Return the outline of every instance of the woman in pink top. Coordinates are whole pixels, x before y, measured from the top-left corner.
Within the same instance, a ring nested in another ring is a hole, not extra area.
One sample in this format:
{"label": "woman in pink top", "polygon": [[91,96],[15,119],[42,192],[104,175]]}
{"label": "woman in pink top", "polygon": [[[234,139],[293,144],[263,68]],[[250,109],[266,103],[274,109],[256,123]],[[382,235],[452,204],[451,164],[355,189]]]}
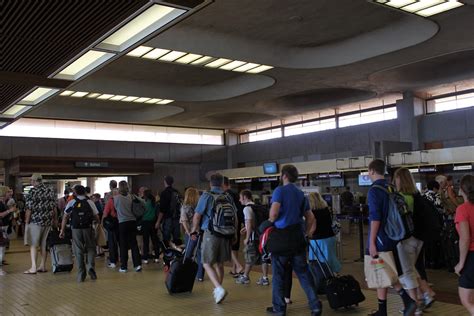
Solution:
{"label": "woman in pink top", "polygon": [[459,296],[464,307],[469,311],[470,315],[474,315],[474,176],[470,175],[465,175],[461,181],[461,192],[465,202],[457,208],[455,219],[456,227],[460,237],[459,243],[460,255],[460,260],[455,268],[455,272],[460,276],[459,281]]}

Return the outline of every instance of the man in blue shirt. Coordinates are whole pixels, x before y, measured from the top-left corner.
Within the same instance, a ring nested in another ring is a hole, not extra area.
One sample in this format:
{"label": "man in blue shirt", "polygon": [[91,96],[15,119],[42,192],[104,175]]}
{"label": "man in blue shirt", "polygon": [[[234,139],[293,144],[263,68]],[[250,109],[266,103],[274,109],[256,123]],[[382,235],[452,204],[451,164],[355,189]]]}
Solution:
{"label": "man in blue shirt", "polygon": [[[304,240],[304,224],[303,217],[306,217],[306,236],[312,236],[316,228],[316,224],[314,216],[310,208],[308,201],[301,190],[296,187],[295,183],[298,177],[298,170],[292,165],[285,165],[282,169],[281,179],[284,185],[275,189],[272,198],[272,203],[269,219],[277,229],[287,229],[289,234],[288,238],[298,240],[298,236],[302,236],[301,240]],[[322,315],[322,305],[317,296],[316,290],[313,278],[309,270],[306,258],[306,245],[302,241],[301,249],[296,249],[292,255],[282,255],[272,254],[273,285],[272,290],[272,302],[273,306],[267,308],[267,313],[277,315],[286,315],[286,304],[284,298],[284,285],[285,266],[290,264],[297,275],[301,285],[307,296],[312,315]]]}
{"label": "man in blue shirt", "polygon": [[[391,251],[394,255],[396,262],[398,258],[396,251],[396,246],[397,242],[390,239],[385,232],[385,225],[389,210],[389,195],[381,189],[372,187],[368,193],[369,220],[368,243],[368,252],[372,258],[378,258],[378,252],[387,252]],[[385,179],[385,172],[386,168],[384,160],[376,159],[371,162],[368,167],[369,176],[373,183],[372,186],[378,185],[379,186],[388,187],[388,183]],[[412,300],[408,294],[402,287],[399,282],[393,285],[401,297],[405,307],[403,312],[404,316],[409,316],[414,315],[417,306],[415,301]],[[378,310],[368,315],[377,316],[387,316],[387,288],[377,289],[378,305]]]}
{"label": "man in blue shirt", "polygon": [[203,194],[200,198],[197,205],[193,219],[192,239],[197,239],[197,234],[200,230],[204,231],[202,238],[201,251],[201,259],[205,270],[208,276],[215,288],[213,293],[216,304],[221,303],[227,295],[227,291],[222,286],[224,274],[224,262],[231,260],[231,244],[232,240],[218,235],[211,232],[209,224],[212,220],[213,209],[216,208],[216,199],[223,198],[234,211],[233,237],[236,241],[237,233],[237,210],[231,196],[223,192],[223,175],[216,173],[211,176],[210,181],[211,191]]}

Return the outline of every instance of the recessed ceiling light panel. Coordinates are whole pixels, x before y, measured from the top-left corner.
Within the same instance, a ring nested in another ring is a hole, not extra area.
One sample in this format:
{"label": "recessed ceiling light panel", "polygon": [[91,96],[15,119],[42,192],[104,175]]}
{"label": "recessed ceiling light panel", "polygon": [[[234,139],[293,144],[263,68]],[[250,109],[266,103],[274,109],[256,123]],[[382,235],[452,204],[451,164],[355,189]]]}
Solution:
{"label": "recessed ceiling light panel", "polygon": [[121,95],[105,94],[95,93],[72,91],[68,90],[68,96],[73,97],[78,97],[76,98],[87,96],[87,98],[96,98],[100,100],[118,101],[129,102],[141,103],[154,104],[169,104],[175,100],[144,97],[131,96]]}
{"label": "recessed ceiling light panel", "polygon": [[233,60],[222,58],[220,58],[216,60],[205,65],[205,67],[216,68],[218,68],[232,61]]}
{"label": "recessed ceiling light panel", "polygon": [[35,89],[21,100],[17,103],[24,105],[35,105],[41,102],[54,94],[60,90],[56,89],[38,87],[38,88]]}
{"label": "recessed ceiling light panel", "polygon": [[87,95],[89,93],[87,92],[76,92],[72,94],[71,97],[81,98]]}
{"label": "recessed ceiling light panel", "polygon": [[115,96],[112,94],[103,94],[97,97],[97,99],[103,100],[107,100],[112,98],[113,97]]}
{"label": "recessed ceiling light panel", "polygon": [[161,99],[153,98],[147,101],[145,101],[145,103],[150,104],[154,104],[159,102],[163,100]]}
{"label": "recessed ceiling light panel", "polygon": [[233,69],[233,71],[240,72],[246,72],[250,70],[259,66],[260,66],[260,64],[250,63],[246,63],[248,64],[244,64],[244,65],[237,68]]}
{"label": "recessed ceiling light panel", "polygon": [[167,54],[159,58],[159,60],[164,61],[172,62],[181,57],[187,54],[184,52],[176,51],[172,51]]}
{"label": "recessed ceiling light panel", "polygon": [[154,4],[120,28],[98,45],[98,47],[115,51],[120,52],[126,49],[159,29],[180,16],[186,12],[186,10],[171,7],[158,4]]}
{"label": "recessed ceiling light panel", "polygon": [[157,59],[171,51],[169,50],[157,48],[155,49],[154,49],[142,56],[143,58],[152,59]]}
{"label": "recessed ceiling light panel", "polygon": [[150,100],[150,98],[142,97],[141,97],[137,99],[132,102],[139,103],[143,103],[149,100]]}
{"label": "recessed ceiling light panel", "polygon": [[137,99],[139,98],[134,96],[130,96],[128,97],[127,97],[121,100],[121,101],[126,102],[132,102]]}
{"label": "recessed ceiling light panel", "polygon": [[457,0],[372,0],[373,2],[394,8],[395,8],[424,17],[428,17],[450,10],[454,9],[465,4]]}
{"label": "recessed ceiling light panel", "polygon": [[73,94],[74,92],[75,91],[66,90],[61,93],[59,94],[62,96],[69,96]]}
{"label": "recessed ceiling light panel", "polygon": [[116,95],[112,97],[111,96],[110,100],[115,101],[119,101],[127,97],[123,95]]}
{"label": "recessed ceiling light panel", "polygon": [[102,94],[98,93],[89,93],[91,94],[87,95],[87,98],[96,98],[100,96]]}
{"label": "recessed ceiling light panel", "polygon": [[220,69],[225,70],[232,70],[241,66],[247,63],[243,61],[233,61],[229,63],[224,65],[224,66],[219,67]]}
{"label": "recessed ceiling light panel", "polygon": [[270,69],[274,68],[274,67],[266,65],[261,65],[261,66],[254,68],[248,71],[247,72],[247,73],[251,73],[255,74],[263,72]]}
{"label": "recessed ceiling light panel", "polygon": [[188,64],[197,60],[202,57],[202,55],[196,54],[188,54],[176,60],[175,62],[184,64]]}
{"label": "recessed ceiling light panel", "polygon": [[202,57],[195,61],[190,64],[195,65],[203,65],[209,62],[214,59],[216,58],[209,56],[205,56],[203,57]]}
{"label": "recessed ceiling light panel", "polygon": [[163,104],[168,104],[173,102],[173,100],[165,99],[163,100],[162,100],[156,103],[158,104],[165,105]]}
{"label": "recessed ceiling light panel", "polygon": [[59,79],[72,80],[76,80],[80,78],[107,61],[111,58],[115,56],[115,54],[93,50],[90,50],[84,54],[53,77]]}
{"label": "recessed ceiling light panel", "polygon": [[127,54],[128,56],[137,57],[141,57],[145,54],[152,50],[153,49],[152,47],[144,46],[140,46],[136,48],[128,53]]}
{"label": "recessed ceiling light panel", "polygon": [[418,11],[415,13],[421,16],[426,17],[432,16],[449,10],[450,10],[463,6],[463,3],[462,3],[458,1],[449,1],[420,11]]}
{"label": "recessed ceiling light panel", "polygon": [[16,104],[12,106],[9,109],[2,113],[5,115],[10,116],[15,118],[20,115],[32,108],[33,107],[29,106]]}
{"label": "recessed ceiling light panel", "polygon": [[410,5],[403,7],[403,10],[408,12],[412,13],[440,4],[444,2],[444,0],[421,0],[423,1],[418,1]]}

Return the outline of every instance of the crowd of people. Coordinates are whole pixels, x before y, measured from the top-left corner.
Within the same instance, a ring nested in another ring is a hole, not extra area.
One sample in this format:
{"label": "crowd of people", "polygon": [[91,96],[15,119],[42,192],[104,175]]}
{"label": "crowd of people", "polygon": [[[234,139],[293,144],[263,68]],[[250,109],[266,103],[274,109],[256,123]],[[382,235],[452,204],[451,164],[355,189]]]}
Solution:
{"label": "crowd of people", "polygon": [[[47,273],[47,240],[51,230],[59,230],[59,238],[71,240],[77,267],[77,282],[84,282],[88,274],[93,281],[98,278],[95,266],[95,257],[103,255],[103,250],[97,242],[98,231],[105,228],[107,239],[105,247],[108,251],[107,266],[121,273],[127,273],[130,250],[134,272],[141,272],[144,264],[159,263],[163,253],[170,248],[186,253],[196,248],[194,260],[198,263],[197,282],[203,282],[206,275],[214,287],[213,296],[215,303],[220,304],[229,293],[223,286],[225,262],[230,262],[232,266],[229,272],[237,284],[251,284],[250,273],[253,267],[261,265],[262,275],[256,281],[256,285],[267,286],[272,285],[272,305],[266,309],[269,314],[284,315],[291,300],[292,274],[296,274],[306,295],[312,315],[321,315],[323,307],[318,297],[322,280],[313,262],[325,263],[336,276],[343,269],[336,255],[336,233],[330,208],[323,196],[316,192],[305,195],[296,184],[299,172],[293,165],[285,165],[281,171],[281,185],[273,191],[268,207],[255,204],[252,191],[246,190],[236,193],[231,190],[229,179],[217,173],[210,176],[210,189],[202,193],[194,187],[187,187],[182,195],[174,186],[173,176],[164,177],[164,189],[157,197],[147,187],[142,187],[133,195],[126,181],[110,181],[110,190],[104,197],[81,185],[74,186],[72,192],[66,190],[63,197],[57,199],[55,192],[43,183],[41,175],[35,173],[31,178],[32,188],[24,201],[21,196],[14,196],[11,190],[5,193],[0,204],[0,217],[2,221],[2,230],[0,234],[0,262],[5,263],[5,252],[11,227],[24,234],[24,244],[30,247],[31,267],[24,274]],[[369,227],[366,254],[375,259],[386,252],[396,265],[398,278],[390,284],[399,293],[404,307],[402,315],[419,315],[433,304],[436,293],[430,288],[425,264],[441,256],[438,239],[428,240],[426,225],[420,225],[419,217],[427,201],[436,208],[443,223],[451,221],[459,234],[459,255],[453,271],[459,275],[459,295],[464,306],[474,315],[474,244],[472,234],[474,230],[474,176],[464,176],[460,183],[461,202],[456,196],[451,179],[442,175],[428,183],[426,191],[421,195],[408,168],[396,169],[391,184],[387,180],[385,163],[381,160],[374,160],[369,164],[368,173],[373,183],[368,193]],[[398,194],[414,220],[414,230],[399,240],[392,239],[387,232],[392,193]],[[263,251],[260,236],[264,234],[265,226],[272,226],[276,231],[283,232],[284,238],[280,246],[286,249],[268,254]],[[377,288],[378,309],[370,315],[387,316],[387,287]],[[344,196],[344,205],[350,205],[353,198],[348,189]],[[272,269],[272,281],[269,277],[270,265]],[[239,259],[241,253],[244,259],[243,265]],[[0,267],[0,276],[6,272]]]}

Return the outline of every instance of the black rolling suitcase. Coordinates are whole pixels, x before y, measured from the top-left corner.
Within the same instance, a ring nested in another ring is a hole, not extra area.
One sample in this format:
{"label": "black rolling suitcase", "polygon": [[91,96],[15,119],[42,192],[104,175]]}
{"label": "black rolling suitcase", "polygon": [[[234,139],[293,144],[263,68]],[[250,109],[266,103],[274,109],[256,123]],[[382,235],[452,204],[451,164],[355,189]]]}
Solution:
{"label": "black rolling suitcase", "polygon": [[[194,284],[198,269],[198,264],[194,261],[195,255],[195,251],[199,247],[193,247],[196,249],[190,249],[189,245],[191,241],[191,237],[186,248],[188,252],[188,254],[182,257],[176,257],[171,263],[169,271],[166,277],[165,283],[169,294],[173,294],[187,292],[192,292]],[[190,251],[194,254],[192,256],[188,256]]]}
{"label": "black rolling suitcase", "polygon": [[[327,263],[326,259],[323,265],[317,258],[318,258],[312,244],[309,242],[310,248],[314,255],[317,266],[318,265],[323,277],[319,279],[325,284],[320,288],[324,288],[330,307],[335,310],[342,308],[348,308],[355,305],[356,307],[361,302],[365,300],[365,297],[362,292],[358,282],[352,275],[335,276]],[[323,252],[322,252],[316,242],[319,251],[324,256]]]}
{"label": "black rolling suitcase", "polygon": [[67,235],[64,239],[59,238],[59,231],[52,229],[48,236],[47,243],[50,250],[52,265],[52,273],[65,272],[70,272],[73,268],[72,248],[70,240]]}

